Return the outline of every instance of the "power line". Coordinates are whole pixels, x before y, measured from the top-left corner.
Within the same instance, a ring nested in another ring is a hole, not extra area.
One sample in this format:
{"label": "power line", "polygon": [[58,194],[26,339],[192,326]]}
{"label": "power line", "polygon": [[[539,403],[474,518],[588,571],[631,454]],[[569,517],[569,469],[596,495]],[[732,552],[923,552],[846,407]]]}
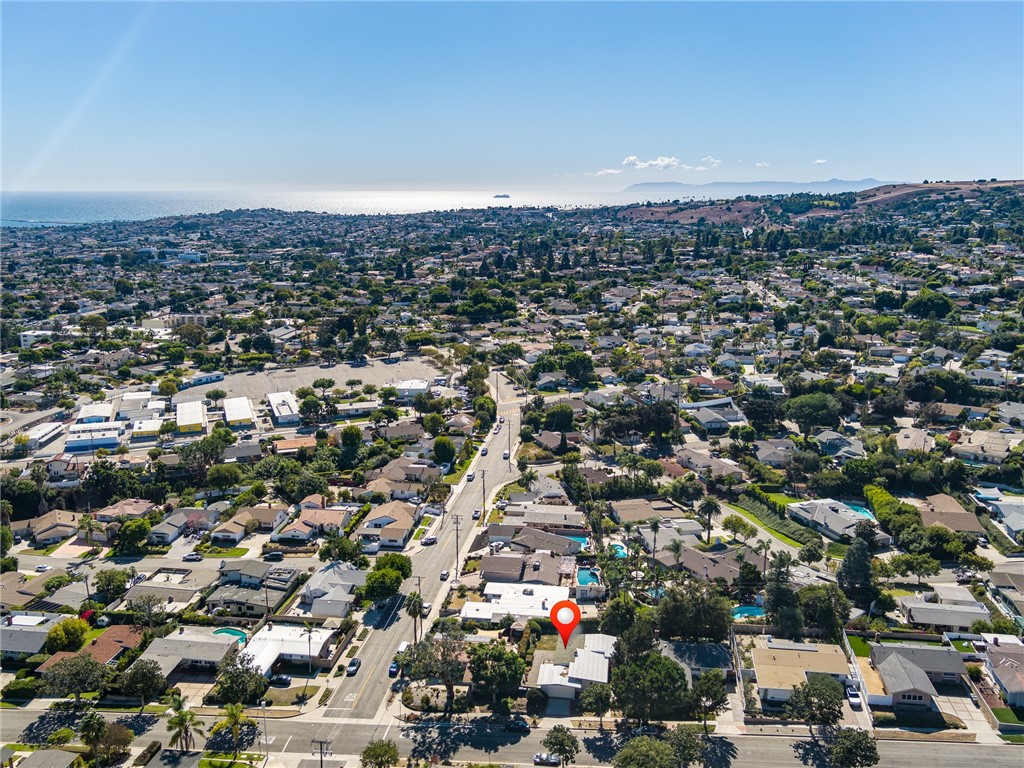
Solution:
{"label": "power line", "polygon": [[330,741],[324,739],[314,738],[311,742],[311,754],[315,756],[319,755],[320,761],[320,768],[323,768],[324,756],[328,757],[333,756],[333,751],[330,744]]}

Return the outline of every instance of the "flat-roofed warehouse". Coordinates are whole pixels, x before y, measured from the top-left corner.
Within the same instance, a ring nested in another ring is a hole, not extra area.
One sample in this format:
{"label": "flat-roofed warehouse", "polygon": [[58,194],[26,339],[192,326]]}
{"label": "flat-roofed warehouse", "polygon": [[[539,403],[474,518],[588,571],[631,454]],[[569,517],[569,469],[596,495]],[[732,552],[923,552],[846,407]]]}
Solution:
{"label": "flat-roofed warehouse", "polygon": [[226,424],[231,427],[240,426],[253,426],[255,422],[254,412],[249,398],[245,397],[228,398],[224,402],[224,414]]}
{"label": "flat-roofed warehouse", "polygon": [[207,422],[207,412],[205,404],[201,401],[179,402],[176,407],[176,425],[179,433],[200,433],[206,430]]}
{"label": "flat-roofed warehouse", "polygon": [[267,395],[268,404],[272,412],[273,421],[278,425],[296,425],[300,423],[300,415],[296,398],[292,393],[287,391],[283,392],[271,393]]}

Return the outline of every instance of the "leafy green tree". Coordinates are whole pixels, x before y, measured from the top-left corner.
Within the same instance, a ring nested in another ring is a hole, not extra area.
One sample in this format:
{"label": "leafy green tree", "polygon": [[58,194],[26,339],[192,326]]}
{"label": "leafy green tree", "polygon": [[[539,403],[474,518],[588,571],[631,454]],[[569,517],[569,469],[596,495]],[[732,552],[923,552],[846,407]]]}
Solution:
{"label": "leafy green tree", "polygon": [[544,416],[544,425],[546,429],[552,432],[557,432],[564,433],[572,430],[575,416],[571,405],[564,402],[559,402],[548,409]]}
{"label": "leafy green tree", "polygon": [[148,700],[159,697],[167,687],[167,682],[156,661],[145,659],[138,659],[120,677],[120,687],[125,694],[140,697],[140,709],[144,707]]}
{"label": "leafy green tree", "polygon": [[3,525],[0,529],[0,557],[6,557],[8,552],[13,545],[13,535],[9,526]]}
{"label": "leafy green tree", "polygon": [[215,404],[226,398],[228,393],[224,390],[219,388],[215,388],[210,390],[206,393],[206,397],[211,400]]}
{"label": "leafy green tree", "polygon": [[356,449],[362,444],[362,430],[358,427],[354,425],[348,425],[341,430],[340,440],[342,447],[350,449]]}
{"label": "leafy green tree", "polygon": [[798,559],[802,562],[810,564],[820,562],[825,557],[820,543],[816,542],[812,542],[803,546],[798,553]]}
{"label": "leafy green tree", "polygon": [[618,750],[612,761],[613,768],[677,768],[677,759],[671,744],[666,741],[646,736],[641,736],[629,740]]}
{"label": "leafy green tree", "polygon": [[699,761],[704,753],[704,745],[696,734],[682,726],[678,726],[668,734],[668,741],[672,748],[675,756],[676,768],[688,768],[691,764]]}
{"label": "leafy green tree", "polygon": [[785,412],[787,417],[797,423],[801,431],[805,436],[809,435],[812,429],[817,426],[838,427],[842,413],[842,407],[840,401],[833,396],[825,393],[817,392],[794,397],[785,404]]}
{"label": "leafy green tree", "polygon": [[321,561],[342,562],[349,562],[360,568],[368,567],[369,560],[362,552],[360,545],[347,537],[338,533],[329,533],[324,539],[317,556]]}
{"label": "leafy green tree", "polygon": [[419,642],[418,631],[418,627],[422,617],[422,610],[424,603],[422,596],[418,591],[414,591],[407,596],[404,607],[406,614],[413,620],[414,634],[414,643]]}
{"label": "leafy green tree", "polygon": [[244,706],[240,703],[228,703],[223,708],[224,713],[221,720],[216,723],[211,730],[211,736],[223,730],[228,730],[232,738],[235,758],[238,754],[242,727],[256,724],[256,721],[246,715]]}
{"label": "leafy green tree", "polygon": [[100,763],[105,764],[111,764],[128,754],[129,747],[135,737],[134,733],[124,725],[118,722],[108,723],[99,747],[101,756]]}
{"label": "leafy green tree", "polygon": [[93,582],[96,590],[101,594],[110,602],[121,596],[126,592],[128,583],[130,579],[130,575],[127,571],[110,568],[98,571],[94,577]]}
{"label": "leafy green tree", "polygon": [[878,752],[876,739],[868,732],[852,728],[842,728],[837,731],[828,748],[830,765],[834,768],[870,768],[878,763],[880,758]]}
{"label": "leafy green tree", "polygon": [[613,671],[611,685],[620,709],[625,716],[645,723],[653,719],[670,719],[675,716],[687,697],[688,686],[685,672],[679,664],[661,654],[651,653],[642,659],[618,665]]}
{"label": "leafy green tree", "polygon": [[372,569],[377,570],[391,569],[397,571],[402,575],[403,579],[407,579],[411,577],[413,572],[413,567],[411,557],[397,553],[385,553],[377,556]]}
{"label": "leafy green tree", "polygon": [[470,659],[469,668],[473,676],[473,684],[481,686],[483,692],[490,694],[492,705],[496,705],[500,699],[516,693],[526,672],[526,663],[515,650],[507,650],[494,642],[485,644],[475,644],[470,647]]}
{"label": "leafy green tree", "polygon": [[923,287],[917,295],[907,301],[903,307],[905,312],[919,318],[927,318],[933,315],[940,320],[944,318],[956,307],[950,298],[927,287]]}
{"label": "leafy green tree", "polygon": [[787,716],[805,722],[812,734],[814,726],[834,725],[842,719],[843,691],[841,684],[829,675],[810,673],[806,682],[798,684],[794,689],[786,708]]}
{"label": "leafy green tree", "polygon": [[220,677],[216,687],[221,702],[247,704],[254,703],[266,691],[268,683],[261,671],[254,666],[252,655],[245,653],[238,653],[226,662],[222,668]]}
{"label": "leafy green tree", "polygon": [[333,378],[325,377],[320,377],[315,379],[312,383],[313,388],[320,390],[320,394],[321,398],[326,398],[327,391],[333,388],[336,382]]}
{"label": "leafy green tree", "polygon": [[125,553],[133,553],[141,551],[149,536],[151,529],[150,522],[144,518],[126,521],[118,532],[117,545],[119,551]]}
{"label": "leafy green tree", "polygon": [[465,651],[465,633],[457,620],[444,618],[438,625],[438,632],[433,636],[424,638],[411,649],[412,665],[412,675],[418,678],[436,678],[446,687],[446,711],[450,711],[454,701],[455,685],[462,677],[464,670],[462,656]]}
{"label": "leafy green tree", "polygon": [[757,534],[757,528],[738,514],[730,514],[724,518],[721,525],[723,529],[732,533],[734,537],[739,538],[745,541]]}
{"label": "leafy green tree", "polygon": [[602,633],[619,636],[635,623],[637,608],[637,604],[627,593],[623,593],[610,601],[600,617],[600,629]]}
{"label": "leafy green tree", "polygon": [[662,598],[657,609],[657,617],[661,638],[679,638],[690,641],[705,641],[720,642],[726,639],[732,624],[731,602],[718,592],[715,586],[701,581],[691,580],[679,586],[671,587]]}
{"label": "leafy green tree", "polygon": [[367,575],[363,590],[363,594],[366,599],[374,601],[386,600],[398,594],[404,580],[401,573],[391,568],[374,569]]}
{"label": "leafy green tree", "polygon": [[207,481],[210,486],[219,490],[225,490],[239,485],[242,480],[242,472],[237,464],[219,464],[211,467],[207,472]]}
{"label": "leafy green tree", "polygon": [[728,703],[728,697],[725,687],[724,677],[720,669],[712,669],[703,672],[694,682],[690,698],[692,708],[701,719],[704,730],[705,736],[709,736],[707,725],[708,719],[716,716],[726,708]]}
{"label": "leafy green tree", "polygon": [[842,591],[851,601],[854,605],[865,611],[869,609],[871,604],[880,594],[871,565],[871,557],[868,545],[862,539],[858,539],[848,548],[842,563],[836,573],[838,585]]}
{"label": "leafy green tree", "polygon": [[81,619],[75,618],[69,618],[63,620],[55,625],[48,631],[45,646],[46,652],[51,654],[61,651],[76,651],[82,647],[85,636],[89,629],[88,623]]}
{"label": "leafy green tree", "polygon": [[430,434],[438,437],[444,433],[446,426],[444,417],[440,414],[436,413],[429,413],[424,417],[423,422],[424,429]]}
{"label": "leafy green tree", "polygon": [[376,739],[369,742],[360,755],[360,768],[390,768],[398,763],[400,759],[398,745],[391,739]]}
{"label": "leafy green tree", "polygon": [[457,452],[453,441],[447,435],[441,435],[434,440],[433,459],[438,464],[450,464],[454,461]]}
{"label": "leafy green tree", "polygon": [[839,588],[833,583],[819,585],[809,585],[801,589],[797,594],[804,624],[822,631],[825,637],[834,642],[841,641],[844,626],[849,619],[851,608],[850,602]]}
{"label": "leafy green tree", "polygon": [[80,706],[82,693],[99,690],[105,681],[109,671],[107,667],[88,654],[80,653],[74,656],[63,658],[44,672],[44,688],[51,693],[58,696],[74,695],[76,709]]}
{"label": "leafy green tree", "polygon": [[603,731],[603,716],[611,709],[613,694],[611,686],[605,683],[595,683],[582,690],[578,696],[578,705],[583,712],[593,713],[599,717],[599,728]]}
{"label": "leafy green tree", "polygon": [[575,761],[580,749],[580,745],[576,736],[565,725],[554,725],[540,744],[549,752],[561,758],[563,764],[569,764]]}

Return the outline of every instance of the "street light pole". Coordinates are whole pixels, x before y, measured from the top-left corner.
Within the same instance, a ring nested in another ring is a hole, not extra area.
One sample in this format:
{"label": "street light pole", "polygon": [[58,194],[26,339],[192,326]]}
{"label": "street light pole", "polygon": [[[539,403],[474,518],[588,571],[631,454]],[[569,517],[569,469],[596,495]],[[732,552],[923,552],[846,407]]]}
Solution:
{"label": "street light pole", "polygon": [[456,579],[458,579],[460,574],[460,552],[459,535],[460,531],[461,515],[457,514],[452,514],[452,521],[455,527],[456,541],[456,554],[455,571]]}

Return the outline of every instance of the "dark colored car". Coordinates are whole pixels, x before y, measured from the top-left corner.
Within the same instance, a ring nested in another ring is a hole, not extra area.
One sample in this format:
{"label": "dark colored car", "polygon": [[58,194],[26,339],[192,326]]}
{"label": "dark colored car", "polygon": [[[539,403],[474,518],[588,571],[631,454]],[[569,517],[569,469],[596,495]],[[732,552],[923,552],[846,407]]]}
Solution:
{"label": "dark colored car", "polygon": [[519,733],[531,733],[531,726],[525,721],[518,719],[513,719],[506,723],[505,727],[505,731]]}
{"label": "dark colored car", "polygon": [[539,753],[534,755],[533,760],[533,765],[546,766],[561,766],[561,759],[556,755],[548,753]]}
{"label": "dark colored car", "polygon": [[282,674],[277,674],[272,676],[270,683],[275,686],[288,686],[292,683],[292,679],[290,676]]}
{"label": "dark colored car", "polygon": [[397,677],[400,671],[400,664],[396,661],[392,661],[389,667],[388,673],[390,677]]}

